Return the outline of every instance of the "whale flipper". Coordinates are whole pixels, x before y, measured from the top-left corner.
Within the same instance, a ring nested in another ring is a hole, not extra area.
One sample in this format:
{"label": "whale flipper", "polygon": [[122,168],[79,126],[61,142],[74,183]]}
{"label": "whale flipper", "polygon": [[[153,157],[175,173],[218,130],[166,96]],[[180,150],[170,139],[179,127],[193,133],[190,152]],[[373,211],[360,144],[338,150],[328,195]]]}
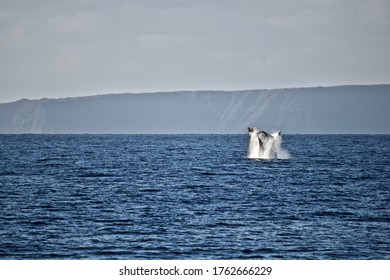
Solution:
{"label": "whale flipper", "polygon": [[281,135],[281,131],[279,131],[275,133],[270,134],[275,138],[276,137],[280,137]]}

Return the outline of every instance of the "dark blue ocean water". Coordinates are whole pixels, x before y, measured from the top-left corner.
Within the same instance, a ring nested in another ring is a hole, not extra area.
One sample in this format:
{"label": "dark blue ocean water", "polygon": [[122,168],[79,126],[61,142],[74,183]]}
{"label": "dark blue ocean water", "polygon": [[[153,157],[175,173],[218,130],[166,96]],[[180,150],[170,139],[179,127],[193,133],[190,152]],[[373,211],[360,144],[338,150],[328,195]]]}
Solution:
{"label": "dark blue ocean water", "polygon": [[284,135],[283,146],[292,154],[288,160],[250,160],[246,158],[248,135],[0,135],[0,259],[390,259],[390,135]]}

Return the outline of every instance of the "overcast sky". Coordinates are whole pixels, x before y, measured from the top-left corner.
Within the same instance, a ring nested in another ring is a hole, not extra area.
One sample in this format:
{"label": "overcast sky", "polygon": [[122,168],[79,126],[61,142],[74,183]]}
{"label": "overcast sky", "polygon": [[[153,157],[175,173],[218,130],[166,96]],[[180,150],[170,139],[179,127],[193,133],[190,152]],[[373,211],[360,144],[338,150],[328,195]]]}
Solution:
{"label": "overcast sky", "polygon": [[271,88],[390,83],[390,1],[384,0],[344,0],[270,1],[252,0],[126,0],[89,0],[62,1],[0,0],[0,103],[26,98],[32,99],[90,95],[108,93],[211,89],[231,90],[236,89]]}

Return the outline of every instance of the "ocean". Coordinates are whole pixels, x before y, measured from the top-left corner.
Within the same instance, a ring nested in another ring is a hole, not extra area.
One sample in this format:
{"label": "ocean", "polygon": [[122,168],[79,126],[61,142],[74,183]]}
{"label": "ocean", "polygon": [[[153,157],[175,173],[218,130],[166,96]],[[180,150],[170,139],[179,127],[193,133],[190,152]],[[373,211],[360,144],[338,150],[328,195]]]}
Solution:
{"label": "ocean", "polygon": [[35,259],[232,259],[390,259],[390,135],[283,135],[282,147],[288,156],[278,159],[247,159],[249,135],[26,135],[0,135],[0,259],[26,260]]}

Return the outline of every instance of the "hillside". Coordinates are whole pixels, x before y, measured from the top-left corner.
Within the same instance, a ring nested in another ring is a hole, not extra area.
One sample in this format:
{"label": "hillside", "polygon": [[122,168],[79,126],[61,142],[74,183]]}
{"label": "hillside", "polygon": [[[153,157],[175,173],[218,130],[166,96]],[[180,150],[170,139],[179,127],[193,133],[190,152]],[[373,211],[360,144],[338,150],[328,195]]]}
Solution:
{"label": "hillside", "polygon": [[244,133],[247,126],[254,126],[266,130],[281,130],[285,133],[390,133],[390,85],[372,85],[368,86],[345,86],[265,90],[168,92],[134,94],[130,93],[120,94],[111,94],[88,97],[32,100],[25,99],[10,103],[0,104],[0,133]]}

